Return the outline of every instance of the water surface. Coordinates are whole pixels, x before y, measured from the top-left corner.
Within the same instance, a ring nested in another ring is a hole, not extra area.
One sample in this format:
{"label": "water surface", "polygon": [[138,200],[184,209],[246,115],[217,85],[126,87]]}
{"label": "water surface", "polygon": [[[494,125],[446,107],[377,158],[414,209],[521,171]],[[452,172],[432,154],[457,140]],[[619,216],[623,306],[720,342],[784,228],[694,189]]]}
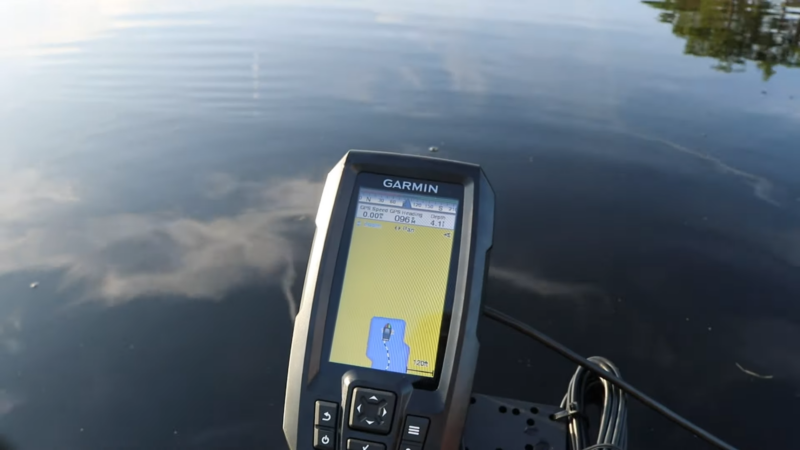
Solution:
{"label": "water surface", "polygon": [[[291,329],[313,231],[313,217],[326,171],[351,147],[424,154],[437,145],[437,156],[482,163],[498,195],[497,231],[486,303],[527,321],[585,355],[604,355],[618,364],[627,380],[740,448],[792,447],[794,419],[800,415],[800,73],[797,67],[798,8],[720,0],[649,2],[474,2],[92,1],[15,1],[0,6],[0,433],[19,449],[158,449],[285,448],[280,424]],[[565,391],[573,366],[533,343],[487,320],[480,325],[482,350],[475,388],[478,392],[556,404]],[[706,448],[701,442],[635,403],[631,412],[631,449]]]}

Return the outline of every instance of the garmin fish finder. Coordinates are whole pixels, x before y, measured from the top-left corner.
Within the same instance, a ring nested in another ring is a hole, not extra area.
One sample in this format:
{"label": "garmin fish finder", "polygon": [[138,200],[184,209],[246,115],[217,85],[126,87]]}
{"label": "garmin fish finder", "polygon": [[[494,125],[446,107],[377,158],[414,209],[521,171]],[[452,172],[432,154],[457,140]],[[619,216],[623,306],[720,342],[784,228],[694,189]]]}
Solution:
{"label": "garmin fish finder", "polygon": [[351,151],[329,172],[316,218],[316,229],[299,310],[295,322],[286,391],[283,429],[291,450],[458,450],[469,405],[478,352],[477,329],[494,221],[494,194],[480,166],[440,159],[367,151]]}

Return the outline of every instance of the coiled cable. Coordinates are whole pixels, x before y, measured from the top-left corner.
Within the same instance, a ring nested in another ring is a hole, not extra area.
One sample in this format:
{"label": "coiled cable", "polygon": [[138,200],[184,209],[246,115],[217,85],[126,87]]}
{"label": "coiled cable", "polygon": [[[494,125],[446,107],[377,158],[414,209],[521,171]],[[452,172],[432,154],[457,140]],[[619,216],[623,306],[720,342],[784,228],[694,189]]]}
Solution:
{"label": "coiled cable", "polygon": [[[579,366],[569,384],[568,390],[560,406],[566,410],[567,422],[571,450],[603,449],[608,450],[612,449],[627,450],[627,399],[625,393],[619,388],[613,385],[593,372]],[[590,440],[588,436],[586,406],[594,402],[600,397],[600,421],[594,445],[586,447]],[[610,361],[604,357],[594,356],[587,359],[620,379],[619,369]]]}

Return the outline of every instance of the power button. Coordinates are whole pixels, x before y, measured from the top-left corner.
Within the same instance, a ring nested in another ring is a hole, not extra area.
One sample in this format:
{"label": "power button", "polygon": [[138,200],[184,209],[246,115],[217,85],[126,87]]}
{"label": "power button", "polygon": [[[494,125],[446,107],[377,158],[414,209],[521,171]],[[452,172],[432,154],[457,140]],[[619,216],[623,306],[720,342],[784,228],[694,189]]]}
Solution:
{"label": "power button", "polygon": [[315,449],[320,450],[335,450],[335,431],[318,427],[315,427],[314,434],[314,438],[313,445]]}

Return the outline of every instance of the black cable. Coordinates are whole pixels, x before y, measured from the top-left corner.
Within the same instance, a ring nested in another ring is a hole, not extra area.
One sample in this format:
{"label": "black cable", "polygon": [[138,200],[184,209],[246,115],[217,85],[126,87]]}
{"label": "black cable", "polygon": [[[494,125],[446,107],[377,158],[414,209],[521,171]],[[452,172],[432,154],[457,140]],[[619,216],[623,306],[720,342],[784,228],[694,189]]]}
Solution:
{"label": "black cable", "polygon": [[592,372],[599,377],[607,381],[635,398],[650,408],[709,443],[721,449],[728,450],[737,450],[736,448],[694,424],[645,394],[627,382],[604,370],[596,364],[584,358],[558,342],[528,325],[490,307],[484,306],[483,313],[489,318],[512,328],[538,341],[547,347],[557,352],[574,363]]}

